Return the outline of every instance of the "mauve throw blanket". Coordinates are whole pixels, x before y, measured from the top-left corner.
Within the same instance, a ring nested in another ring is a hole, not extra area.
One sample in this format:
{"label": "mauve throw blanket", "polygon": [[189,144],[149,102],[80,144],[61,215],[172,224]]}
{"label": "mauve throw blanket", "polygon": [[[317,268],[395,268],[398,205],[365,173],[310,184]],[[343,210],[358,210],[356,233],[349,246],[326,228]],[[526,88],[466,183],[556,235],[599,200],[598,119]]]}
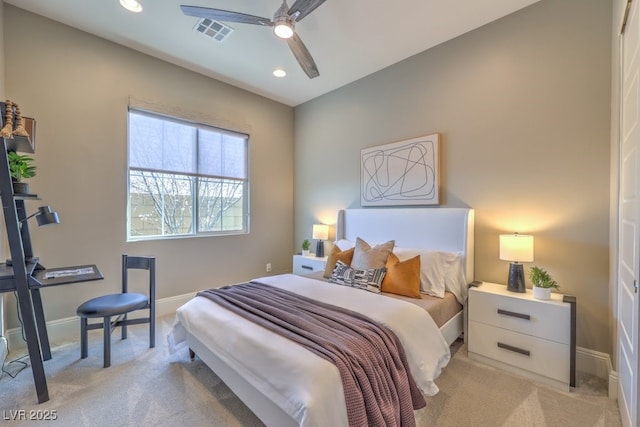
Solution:
{"label": "mauve throw blanket", "polygon": [[197,296],[203,296],[234,312],[299,344],[336,365],[339,371],[343,385],[349,426],[415,426],[414,410],[426,406],[426,401],[411,376],[403,348],[397,337],[391,330],[356,312],[321,302],[281,289],[255,282],[252,282],[199,292]]}

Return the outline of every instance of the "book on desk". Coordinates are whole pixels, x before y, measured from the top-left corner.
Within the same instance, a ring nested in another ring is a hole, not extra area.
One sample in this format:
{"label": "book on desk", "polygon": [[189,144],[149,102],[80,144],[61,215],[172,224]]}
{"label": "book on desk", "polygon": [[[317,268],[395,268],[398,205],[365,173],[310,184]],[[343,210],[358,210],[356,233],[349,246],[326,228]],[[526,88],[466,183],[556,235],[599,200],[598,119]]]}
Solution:
{"label": "book on desk", "polygon": [[96,265],[83,265],[81,266],[77,266],[54,268],[44,268],[40,269],[36,268],[33,272],[31,277],[42,287],[52,286],[103,279],[104,277]]}

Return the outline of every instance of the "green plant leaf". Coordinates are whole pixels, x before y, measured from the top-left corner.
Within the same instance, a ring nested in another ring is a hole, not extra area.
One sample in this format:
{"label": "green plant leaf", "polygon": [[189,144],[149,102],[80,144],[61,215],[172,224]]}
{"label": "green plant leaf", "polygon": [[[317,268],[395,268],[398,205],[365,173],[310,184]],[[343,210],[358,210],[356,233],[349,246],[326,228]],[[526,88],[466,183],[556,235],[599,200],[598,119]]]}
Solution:
{"label": "green plant leaf", "polygon": [[10,151],[8,153],[8,160],[9,164],[10,174],[13,180],[20,183],[23,179],[33,178],[36,174],[36,166],[32,163],[34,163],[34,159],[27,155],[23,155],[16,153],[18,152]]}
{"label": "green plant leaf", "polygon": [[533,285],[537,287],[546,288],[553,288],[557,289],[560,287],[557,283],[546,270],[536,266],[531,267],[529,272],[529,276]]}

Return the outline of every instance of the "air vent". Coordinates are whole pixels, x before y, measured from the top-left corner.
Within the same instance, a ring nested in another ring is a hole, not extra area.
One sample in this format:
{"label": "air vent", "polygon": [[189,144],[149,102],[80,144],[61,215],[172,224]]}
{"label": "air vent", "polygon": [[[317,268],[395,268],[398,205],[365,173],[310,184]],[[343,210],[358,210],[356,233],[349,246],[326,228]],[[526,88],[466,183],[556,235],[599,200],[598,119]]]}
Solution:
{"label": "air vent", "polygon": [[193,29],[198,32],[221,43],[234,31],[232,28],[218,21],[213,20],[206,18],[201,18],[196,24]]}

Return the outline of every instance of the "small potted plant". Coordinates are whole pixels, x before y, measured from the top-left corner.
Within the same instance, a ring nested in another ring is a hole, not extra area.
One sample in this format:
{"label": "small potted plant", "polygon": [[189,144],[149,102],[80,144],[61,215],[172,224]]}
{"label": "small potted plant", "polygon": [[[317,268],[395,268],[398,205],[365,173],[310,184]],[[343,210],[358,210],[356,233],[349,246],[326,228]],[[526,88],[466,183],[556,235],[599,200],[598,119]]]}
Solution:
{"label": "small potted plant", "polygon": [[302,255],[309,255],[309,251],[311,243],[310,242],[308,239],[305,239],[302,244]]}
{"label": "small potted plant", "polygon": [[534,298],[544,300],[549,300],[552,288],[558,289],[560,287],[557,283],[546,270],[536,266],[530,268],[529,276],[533,285],[533,294]]}
{"label": "small potted plant", "polygon": [[29,194],[29,184],[24,182],[23,179],[33,178],[36,174],[36,167],[34,164],[34,159],[30,156],[18,154],[16,151],[8,151],[8,160],[10,173],[13,183],[14,194]]}

